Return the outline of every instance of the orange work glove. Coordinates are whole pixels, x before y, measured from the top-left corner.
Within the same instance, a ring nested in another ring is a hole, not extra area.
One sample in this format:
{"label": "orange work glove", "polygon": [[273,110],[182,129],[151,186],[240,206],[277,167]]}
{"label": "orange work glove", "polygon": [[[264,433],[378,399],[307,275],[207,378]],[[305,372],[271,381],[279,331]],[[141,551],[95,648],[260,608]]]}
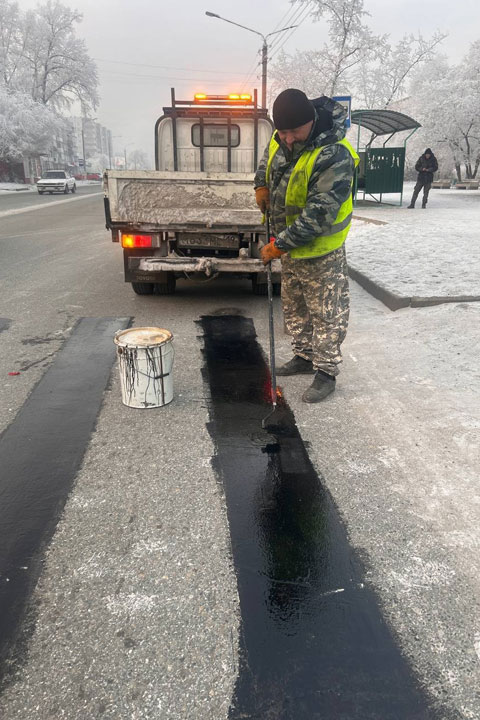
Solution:
{"label": "orange work glove", "polygon": [[270,207],[269,196],[269,191],[268,187],[263,186],[255,188],[255,194],[256,202],[263,214]]}
{"label": "orange work glove", "polygon": [[265,265],[269,263],[271,260],[276,259],[281,257],[285,252],[276,247],[272,241],[262,247],[260,251],[262,260]]}

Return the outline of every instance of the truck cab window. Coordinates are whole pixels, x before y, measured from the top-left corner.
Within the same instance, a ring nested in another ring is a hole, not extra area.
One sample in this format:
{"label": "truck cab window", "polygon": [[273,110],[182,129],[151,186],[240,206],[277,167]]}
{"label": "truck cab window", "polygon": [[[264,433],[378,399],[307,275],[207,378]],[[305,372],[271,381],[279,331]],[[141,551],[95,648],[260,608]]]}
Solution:
{"label": "truck cab window", "polygon": [[[204,147],[228,147],[228,126],[220,124],[204,124]],[[238,125],[231,124],[231,147],[237,147],[240,143],[240,129]],[[192,127],[192,144],[196,147],[200,147],[200,124],[194,124]]]}

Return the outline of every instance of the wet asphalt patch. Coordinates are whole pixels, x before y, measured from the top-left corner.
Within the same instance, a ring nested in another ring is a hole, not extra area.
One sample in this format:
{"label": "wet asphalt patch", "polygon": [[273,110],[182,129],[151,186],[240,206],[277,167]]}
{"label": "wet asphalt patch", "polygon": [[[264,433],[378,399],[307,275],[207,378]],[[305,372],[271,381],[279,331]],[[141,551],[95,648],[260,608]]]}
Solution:
{"label": "wet asphalt patch", "polygon": [[47,545],[53,534],[81,463],[100,408],[115,357],[114,333],[128,326],[130,318],[85,318],[80,320],[50,367],[38,383],[12,423],[0,437],[0,466],[2,470],[0,481],[0,676],[5,682],[12,666],[21,661],[25,643],[34,621],[33,612],[27,612],[28,600],[38,579]]}
{"label": "wet asphalt patch", "polygon": [[209,430],[215,445],[214,469],[223,483],[240,601],[241,620],[239,672],[229,715],[230,720],[248,719],[277,720],[424,720],[448,716],[435,714],[383,618],[375,592],[365,584],[363,564],[348,542],[347,532],[332,501],[312,465],[289,407],[281,400],[281,421],[273,434],[271,430],[263,436],[261,420],[269,411],[270,375],[251,320],[235,315],[202,317],[205,362],[204,379],[210,388]]}

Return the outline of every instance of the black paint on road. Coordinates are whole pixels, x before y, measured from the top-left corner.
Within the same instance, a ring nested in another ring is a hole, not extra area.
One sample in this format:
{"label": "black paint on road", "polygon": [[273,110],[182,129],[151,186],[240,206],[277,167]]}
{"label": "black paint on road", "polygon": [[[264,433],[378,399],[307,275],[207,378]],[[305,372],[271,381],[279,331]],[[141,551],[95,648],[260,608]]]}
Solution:
{"label": "black paint on road", "polygon": [[364,582],[364,568],[348,543],[346,530],[331,499],[314,470],[288,406],[281,402],[282,425],[275,434],[278,444],[276,452],[266,452],[261,440],[261,420],[269,411],[270,377],[251,319],[233,316],[204,316],[201,321],[205,346],[205,380],[211,390],[209,430],[217,448],[213,464],[224,485],[241,609],[240,669],[229,717],[233,720],[423,720],[436,717],[380,613],[377,596]]}
{"label": "black paint on road", "polygon": [[113,337],[117,330],[129,327],[129,318],[82,318],[52,364],[43,376],[13,422],[0,437],[0,660],[1,674],[5,674],[13,643],[24,640],[26,629],[22,624],[27,601],[37,582],[45,549],[53,534],[81,463],[100,408],[115,356]]}

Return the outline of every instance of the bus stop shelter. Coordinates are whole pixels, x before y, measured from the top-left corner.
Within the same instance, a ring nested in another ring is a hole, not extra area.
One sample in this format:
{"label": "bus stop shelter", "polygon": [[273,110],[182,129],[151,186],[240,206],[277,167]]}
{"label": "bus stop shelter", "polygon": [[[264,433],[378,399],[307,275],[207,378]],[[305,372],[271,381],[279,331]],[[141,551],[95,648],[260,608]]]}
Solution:
{"label": "bus stop shelter", "polygon": [[[355,186],[355,203],[359,192],[363,192],[363,200],[367,194],[375,201],[381,203],[383,194],[400,193],[399,205],[402,205],[406,145],[407,141],[421,125],[411,117],[399,112],[388,110],[356,110],[351,113],[351,123],[358,125],[357,150],[360,157],[360,162],[357,172]],[[411,131],[404,140],[402,146],[392,147],[386,145],[397,132]],[[360,135],[361,127],[371,132],[370,139],[364,148],[360,148]],[[381,147],[372,147],[374,139],[387,136]]]}

